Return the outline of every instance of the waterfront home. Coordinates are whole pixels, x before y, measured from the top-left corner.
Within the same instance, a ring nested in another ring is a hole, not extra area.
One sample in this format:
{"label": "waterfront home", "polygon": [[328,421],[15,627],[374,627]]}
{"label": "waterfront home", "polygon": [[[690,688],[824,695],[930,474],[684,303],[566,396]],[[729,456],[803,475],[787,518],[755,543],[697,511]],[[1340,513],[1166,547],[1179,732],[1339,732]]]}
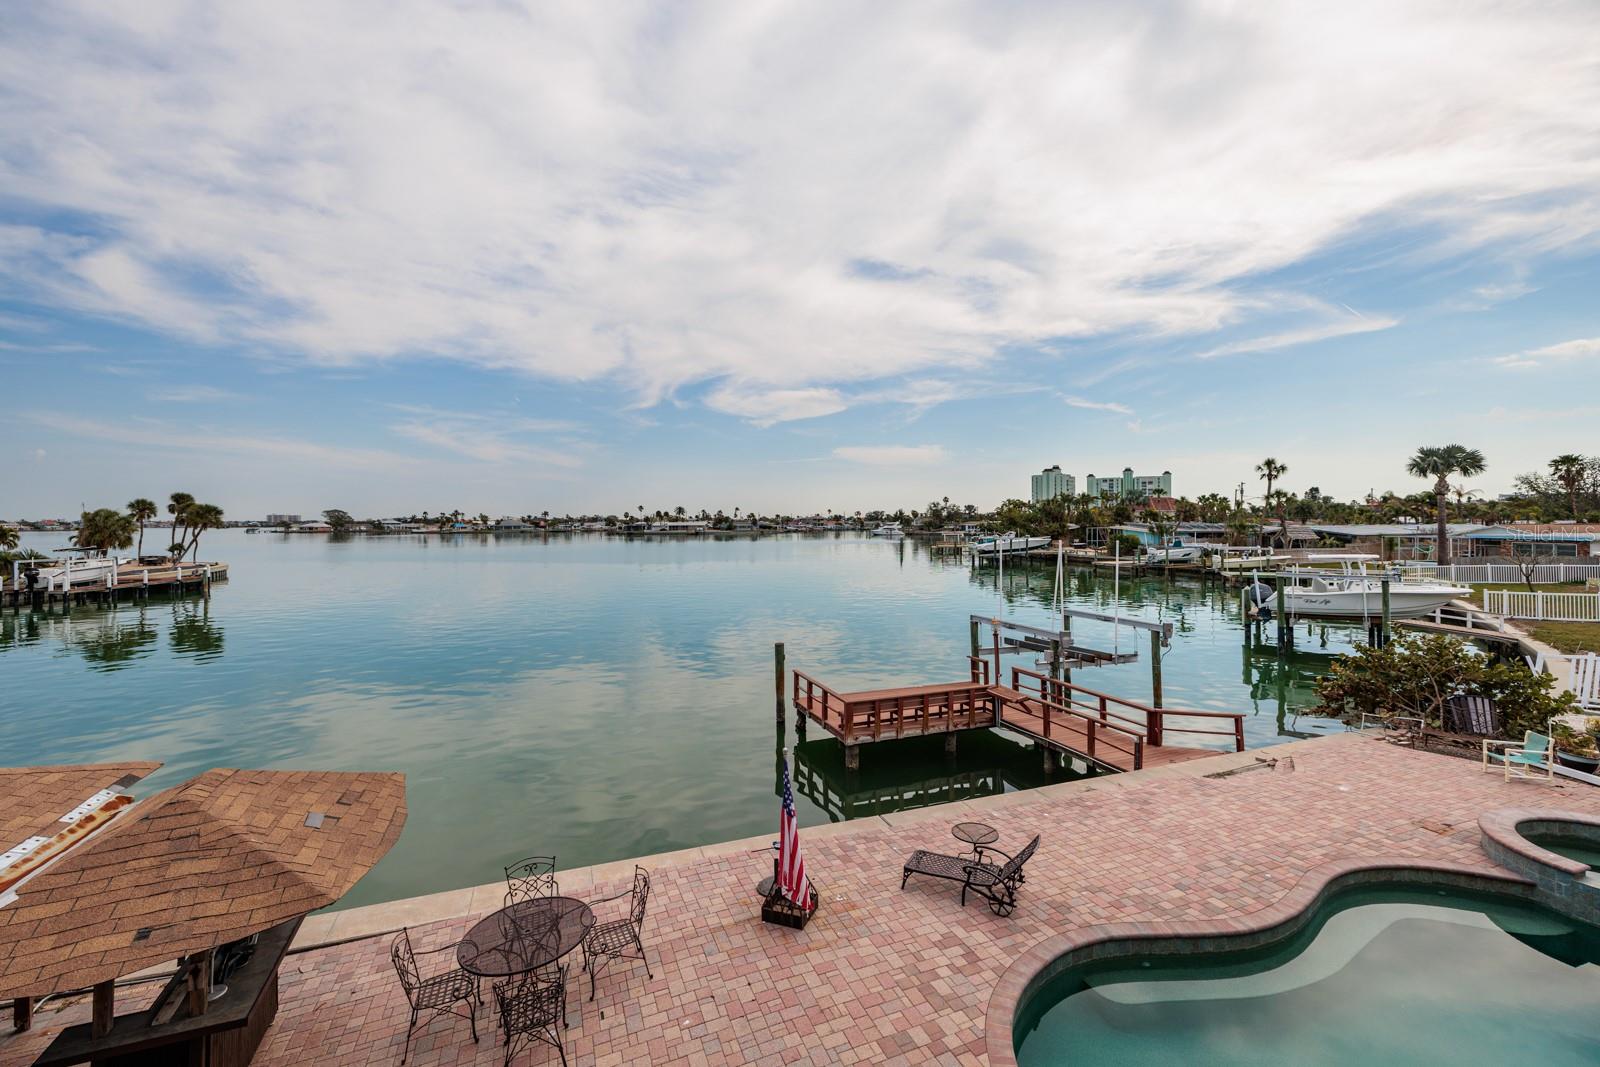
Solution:
{"label": "waterfront home", "polygon": [[334,530],[330,524],[320,521],[310,521],[289,527],[289,532],[306,533],[330,533]]}
{"label": "waterfront home", "polygon": [[502,518],[495,523],[493,528],[497,532],[527,532],[538,528],[517,518],[508,516]]}
{"label": "waterfront home", "polygon": [[1471,547],[1466,556],[1525,557],[1532,556],[1589,560],[1600,557],[1600,524],[1558,523],[1551,524],[1519,523],[1509,525],[1481,528],[1464,536],[1465,543]]}
{"label": "waterfront home", "polygon": [[[1381,524],[1311,524],[1308,528],[1320,537],[1330,538],[1355,551],[1375,553],[1385,558],[1426,560],[1436,558],[1437,531],[1433,523],[1402,523]],[[1481,523],[1449,523],[1447,529],[1453,559],[1474,555],[1473,542],[1467,539],[1473,534],[1486,528]]]}
{"label": "waterfront home", "polygon": [[710,528],[709,523],[697,520],[666,520],[651,523],[648,528],[648,532],[658,534],[701,534],[707,532]]}

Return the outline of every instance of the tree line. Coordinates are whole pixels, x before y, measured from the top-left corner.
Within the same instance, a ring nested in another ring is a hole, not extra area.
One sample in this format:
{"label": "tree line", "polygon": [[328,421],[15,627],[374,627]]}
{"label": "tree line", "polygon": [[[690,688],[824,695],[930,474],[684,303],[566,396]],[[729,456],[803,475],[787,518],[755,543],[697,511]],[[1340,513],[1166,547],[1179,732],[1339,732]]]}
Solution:
{"label": "tree line", "polygon": [[[136,554],[143,555],[143,543],[147,525],[161,514],[155,501],[140,497],[129,502],[125,510],[101,508],[83,512],[72,543],[77,547],[107,554],[137,545]],[[224,525],[224,512],[220,506],[198,501],[188,492],[171,493],[164,508],[172,523],[173,538],[164,553],[174,560],[196,555],[201,534]]]}

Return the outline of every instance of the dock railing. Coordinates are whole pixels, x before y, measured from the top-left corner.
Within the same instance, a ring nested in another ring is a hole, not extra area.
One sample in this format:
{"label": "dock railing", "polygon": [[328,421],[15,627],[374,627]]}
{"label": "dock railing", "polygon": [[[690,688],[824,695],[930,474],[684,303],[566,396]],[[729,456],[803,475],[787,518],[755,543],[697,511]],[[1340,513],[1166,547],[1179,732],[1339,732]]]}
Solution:
{"label": "dock railing", "polygon": [[800,671],[794,671],[793,701],[847,743],[859,739],[879,740],[995,725],[995,698],[990,686],[982,682],[888,692],[881,696],[838,693]]}
{"label": "dock railing", "polygon": [[[1241,713],[1197,711],[1189,709],[1158,708],[1086,688],[1021,667],[1012,667],[1012,688],[1033,698],[1095,714],[1102,721],[1112,720],[1141,729],[1151,745],[1162,746],[1168,733],[1209,735],[1233,738],[1237,752],[1245,751]],[[1231,720],[1231,727],[1223,729],[1168,725],[1168,716]]]}

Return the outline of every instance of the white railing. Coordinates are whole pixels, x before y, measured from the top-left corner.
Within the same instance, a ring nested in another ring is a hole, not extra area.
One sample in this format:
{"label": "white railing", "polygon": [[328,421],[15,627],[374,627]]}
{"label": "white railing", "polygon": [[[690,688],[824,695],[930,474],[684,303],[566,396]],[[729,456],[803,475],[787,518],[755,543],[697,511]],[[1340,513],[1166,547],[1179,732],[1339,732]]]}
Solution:
{"label": "white railing", "polygon": [[[1405,561],[1398,564],[1405,573],[1425,575],[1434,578],[1467,583],[1519,583],[1526,581],[1521,567],[1513,563],[1455,563],[1442,567],[1432,563]],[[1600,562],[1568,563],[1553,562],[1536,564],[1529,577],[1534,584],[1556,584],[1581,581],[1591,578],[1600,578]]]}
{"label": "white railing", "polygon": [[1567,657],[1572,669],[1571,689],[1579,705],[1587,710],[1600,711],[1600,656],[1592,652],[1585,655],[1575,655]]}
{"label": "white railing", "polygon": [[1487,590],[1483,592],[1485,610],[1497,616],[1543,621],[1600,622],[1600,593],[1572,593],[1506,590]]}

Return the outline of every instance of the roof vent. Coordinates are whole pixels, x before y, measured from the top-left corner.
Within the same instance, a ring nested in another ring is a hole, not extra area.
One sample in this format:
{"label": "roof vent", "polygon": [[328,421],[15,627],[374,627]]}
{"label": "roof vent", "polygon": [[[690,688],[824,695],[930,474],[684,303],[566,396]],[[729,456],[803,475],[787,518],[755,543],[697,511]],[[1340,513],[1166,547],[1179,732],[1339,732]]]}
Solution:
{"label": "roof vent", "polygon": [[306,818],[304,825],[310,828],[316,829],[322,826],[324,819],[324,814],[320,812],[309,812]]}

